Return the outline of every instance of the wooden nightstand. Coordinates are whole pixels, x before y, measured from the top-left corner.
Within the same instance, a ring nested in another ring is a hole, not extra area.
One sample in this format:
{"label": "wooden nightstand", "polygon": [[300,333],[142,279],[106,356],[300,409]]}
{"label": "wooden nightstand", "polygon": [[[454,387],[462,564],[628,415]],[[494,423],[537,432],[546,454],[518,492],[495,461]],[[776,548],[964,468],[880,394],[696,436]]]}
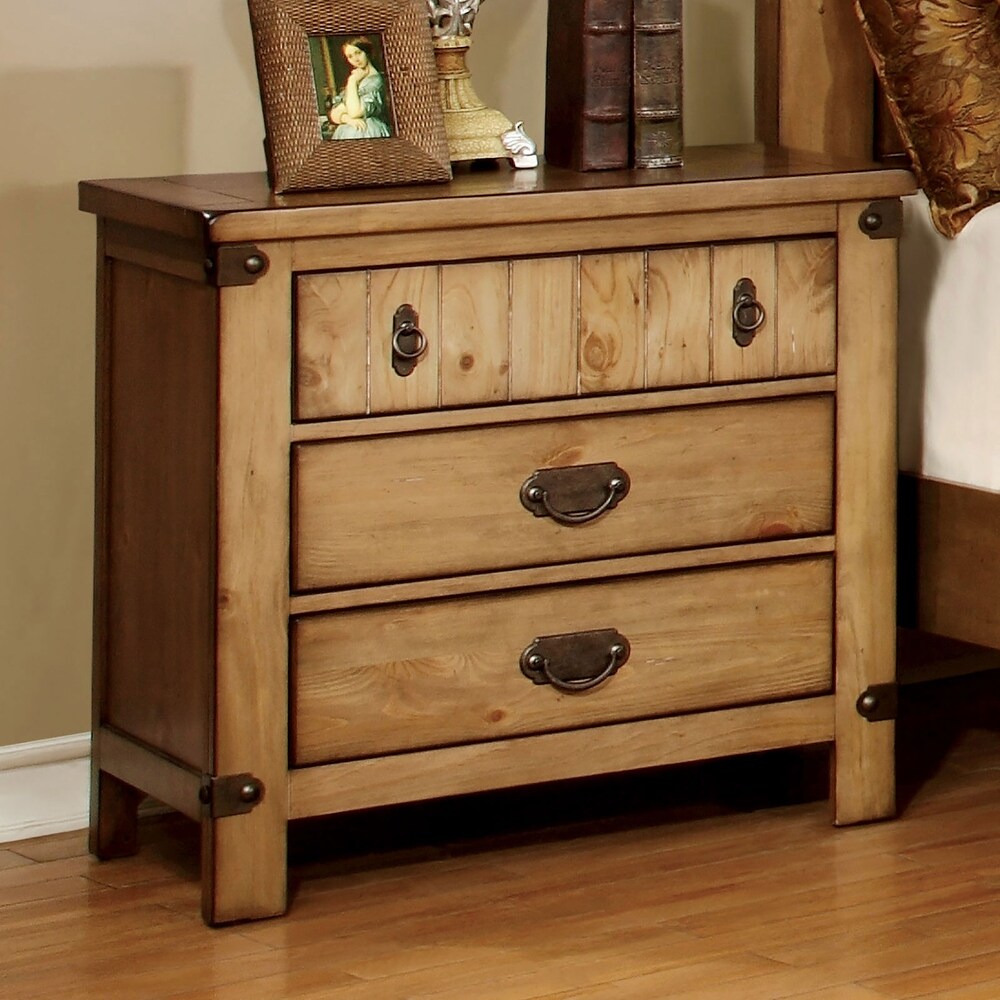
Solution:
{"label": "wooden nightstand", "polygon": [[466,175],[445,186],[271,197],[262,177],[246,175],[84,182],[80,206],[99,216],[99,387],[93,851],[107,857],[134,849],[138,789],[202,821],[205,920],[218,923],[282,913],[286,905],[285,825],[291,819],[440,796],[789,746],[832,745],[834,821],[852,824],[894,812],[893,721],[867,721],[856,706],[864,691],[894,679],[896,243],[900,196],[914,190],[910,173],[755,146],[688,150],[684,170],[580,175],[551,169]]}

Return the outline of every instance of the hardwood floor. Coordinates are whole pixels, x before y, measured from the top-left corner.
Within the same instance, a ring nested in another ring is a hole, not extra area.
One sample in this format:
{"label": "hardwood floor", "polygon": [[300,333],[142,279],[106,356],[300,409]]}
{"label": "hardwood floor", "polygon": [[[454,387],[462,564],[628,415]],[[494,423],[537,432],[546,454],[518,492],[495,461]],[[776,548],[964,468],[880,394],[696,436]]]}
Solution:
{"label": "hardwood floor", "polygon": [[939,682],[906,692],[899,725],[901,815],[896,821],[842,829],[831,828],[825,798],[825,754],[786,753],[390,810],[292,827],[292,908],[286,918],[211,931],[199,921],[197,827],[173,815],[144,819],[139,856],[101,864],[87,855],[83,832],[0,845],[0,995],[5,999],[277,1000],[288,998],[483,1000],[774,1000],[786,997],[820,1000],[932,997],[936,1000],[995,1000],[1000,994],[1000,732],[996,724],[1000,685],[991,675],[968,682]]}

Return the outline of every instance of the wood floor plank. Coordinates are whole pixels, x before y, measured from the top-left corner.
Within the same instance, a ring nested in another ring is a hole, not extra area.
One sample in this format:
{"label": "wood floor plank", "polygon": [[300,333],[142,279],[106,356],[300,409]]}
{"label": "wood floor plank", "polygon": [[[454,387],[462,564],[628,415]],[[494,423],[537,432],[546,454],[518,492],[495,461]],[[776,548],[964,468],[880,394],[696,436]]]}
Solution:
{"label": "wood floor plank", "polygon": [[30,859],[9,850],[0,850],[0,871],[5,871],[12,868],[25,866],[33,863]]}
{"label": "wood floor plank", "polygon": [[[776,972],[740,981],[738,1000],[886,1000],[885,995],[851,982],[838,982],[832,987],[827,973],[813,968],[801,969],[785,969]],[[686,990],[671,995],[670,1000],[737,1000],[729,983],[716,986],[708,986],[691,991]],[[636,994],[636,1000],[660,1000],[660,995],[650,992]]]}
{"label": "wood floor plank", "polygon": [[942,991],[936,991],[923,994],[924,1000],[995,1000],[1000,994],[1000,978],[976,984],[964,984],[957,988],[949,988]]}
{"label": "wood floor plank", "polygon": [[23,857],[36,862],[50,861],[70,857],[87,855],[88,851],[86,831],[71,831],[65,833],[24,840],[8,845],[9,849]]}
{"label": "wood floor plank", "polygon": [[823,978],[810,970],[783,969],[778,971],[731,981],[701,982],[693,986],[676,989],[678,978],[670,972],[659,972],[628,979],[621,983],[605,984],[585,992],[561,993],[545,1000],[663,1000],[666,996],[673,1000],[794,1000],[886,1000],[885,996],[867,988],[850,983],[827,987]]}
{"label": "wood floor plank", "polygon": [[[614,783],[583,784],[578,797],[558,787],[532,797],[483,798],[337,820],[292,840],[291,911],[284,918],[212,930],[201,924],[197,825],[169,816],[143,818],[139,855],[102,863],[88,857],[82,833],[5,845],[0,854],[0,992],[4,1000],[455,1000],[862,1000],[996,1000],[1000,995],[1000,824],[1000,735],[994,728],[956,728],[930,749],[927,725],[910,730],[920,754],[900,769],[906,791],[898,820],[845,829],[832,828],[824,793],[812,794],[809,781],[783,801],[768,793],[795,772],[767,757],[725,776],[717,769],[694,770],[689,781],[667,770],[619,797]],[[476,815],[491,809],[498,831]]]}
{"label": "wood floor plank", "polygon": [[24,884],[0,889],[0,915],[5,907],[20,903],[52,899],[70,899],[74,897],[84,897],[89,898],[99,893],[108,891],[106,887],[100,886],[83,877],[68,877],[64,878],[50,879],[35,883]]}
{"label": "wood floor plank", "polygon": [[94,865],[93,860],[85,856],[77,856],[48,862],[38,863],[27,861],[25,865],[0,870],[0,892],[21,886],[36,885],[49,881],[76,876],[87,876]]}
{"label": "wood floor plank", "polygon": [[[909,970],[868,980],[866,984],[886,996],[899,999],[925,996],[930,992],[947,990],[951,991],[990,984],[996,989],[1000,981],[1000,948],[985,953],[973,954],[950,961],[927,963]],[[995,926],[991,930],[995,938]],[[998,990],[993,997],[1000,995]]]}
{"label": "wood floor plank", "polygon": [[[827,953],[830,957],[814,964],[816,968],[825,973],[834,981],[838,978],[862,983],[892,996],[883,984],[892,982],[897,977],[911,984],[926,983],[931,987],[951,986],[956,980],[949,982],[940,975],[942,969],[970,967],[984,960],[1000,976],[1000,965],[995,957],[990,959],[984,957],[996,956],[997,942],[996,929],[987,927],[973,935],[942,938],[925,938],[915,935],[909,940],[882,951],[856,949],[850,952]],[[911,993],[898,995],[920,995]]]}

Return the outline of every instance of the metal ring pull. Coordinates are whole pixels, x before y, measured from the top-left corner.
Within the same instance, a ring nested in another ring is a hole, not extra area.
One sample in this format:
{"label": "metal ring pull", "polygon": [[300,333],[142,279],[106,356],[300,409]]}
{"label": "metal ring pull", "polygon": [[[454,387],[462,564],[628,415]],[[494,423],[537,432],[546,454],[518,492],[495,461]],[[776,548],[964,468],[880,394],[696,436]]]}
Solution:
{"label": "metal ring pull", "polygon": [[[748,294],[740,296],[734,308],[733,315],[733,322],[742,332],[749,333],[755,331],[765,322],[766,313],[762,304]],[[741,315],[744,310],[752,311],[755,318],[750,322],[746,322]]]}
{"label": "metal ring pull", "polygon": [[522,505],[537,517],[548,517],[565,526],[579,526],[593,521],[618,505],[631,489],[629,475],[614,462],[596,464],[537,470],[521,485],[520,496]]}
{"label": "metal ring pull", "polygon": [[628,640],[614,628],[593,631],[573,633],[536,638],[521,654],[520,667],[525,676],[538,685],[550,684],[563,693],[578,693],[595,688],[607,681],[628,660],[631,650]]}
{"label": "metal ring pull", "polygon": [[620,666],[626,650],[621,644],[616,644],[611,647],[607,665],[601,673],[591,678],[569,679],[561,679],[552,673],[550,660],[536,653],[528,659],[527,665],[529,669],[534,670],[542,674],[546,681],[558,690],[568,693],[578,693],[598,686],[615,673]]}
{"label": "metal ring pull", "polygon": [[[427,348],[427,338],[417,326],[402,326],[394,332],[392,342],[393,353],[401,358],[409,360],[419,358]],[[411,350],[404,348],[402,341],[403,337],[415,339],[415,347]]]}
{"label": "metal ring pull", "polygon": [[535,503],[540,504],[546,514],[558,523],[568,526],[580,525],[595,520],[616,504],[620,494],[625,490],[625,481],[616,477],[608,483],[606,496],[598,506],[590,510],[581,512],[566,512],[557,510],[551,503],[548,492],[541,487],[535,486],[529,489],[526,494],[527,498]]}
{"label": "metal ring pull", "polygon": [[428,346],[427,338],[417,325],[419,318],[413,306],[407,303],[399,306],[393,317],[393,330],[391,342],[391,361],[394,371],[399,375],[405,377],[411,373]]}
{"label": "metal ring pull", "polygon": [[741,347],[748,347],[752,342],[756,332],[766,321],[766,312],[764,306],[756,299],[756,287],[750,278],[741,278],[734,288],[732,317],[734,341]]}

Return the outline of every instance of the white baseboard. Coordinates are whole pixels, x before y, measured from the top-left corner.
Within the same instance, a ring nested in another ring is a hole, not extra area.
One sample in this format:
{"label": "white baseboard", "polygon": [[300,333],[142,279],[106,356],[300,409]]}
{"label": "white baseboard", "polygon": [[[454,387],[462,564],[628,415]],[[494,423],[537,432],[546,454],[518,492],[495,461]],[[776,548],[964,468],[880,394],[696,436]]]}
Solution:
{"label": "white baseboard", "polygon": [[[0,844],[69,831],[85,829],[89,826],[90,768],[91,733],[81,733],[40,741],[0,747]],[[170,808],[150,798],[144,798],[139,807],[140,817],[169,813]]]}
{"label": "white baseboard", "polygon": [[0,843],[86,828],[89,814],[90,733],[82,733],[36,742],[0,747]]}

